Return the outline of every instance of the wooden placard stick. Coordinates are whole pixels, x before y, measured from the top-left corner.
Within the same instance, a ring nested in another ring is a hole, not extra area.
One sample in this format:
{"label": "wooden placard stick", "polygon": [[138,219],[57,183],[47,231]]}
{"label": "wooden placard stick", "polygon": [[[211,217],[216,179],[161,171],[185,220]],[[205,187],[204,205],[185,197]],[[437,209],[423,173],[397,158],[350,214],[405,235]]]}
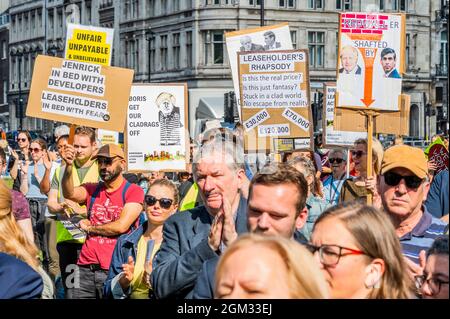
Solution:
{"label": "wooden placard stick", "polygon": [[70,129],[70,131],[68,140],[68,144],[73,145],[74,138],[75,132],[75,130],[77,126],[76,124],[71,124]]}

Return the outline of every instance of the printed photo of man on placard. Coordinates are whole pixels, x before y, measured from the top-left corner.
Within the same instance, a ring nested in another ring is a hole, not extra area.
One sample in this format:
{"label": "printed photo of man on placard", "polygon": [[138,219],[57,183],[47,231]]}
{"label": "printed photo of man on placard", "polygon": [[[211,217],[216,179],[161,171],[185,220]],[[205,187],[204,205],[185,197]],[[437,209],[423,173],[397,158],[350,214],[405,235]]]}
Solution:
{"label": "printed photo of man on placard", "polygon": [[361,67],[357,64],[358,60],[358,53],[357,49],[353,47],[348,45],[343,47],[340,53],[340,59],[342,67],[342,68],[339,69],[339,73],[347,74],[360,75],[361,75]]}
{"label": "printed photo of man on placard", "polygon": [[240,50],[242,52],[249,52],[260,51],[264,51],[264,49],[263,45],[261,45],[253,43],[251,37],[247,35],[248,36],[243,36],[240,40],[241,45]]}
{"label": "printed photo of man on placard", "polygon": [[264,33],[264,40],[266,44],[264,47],[264,50],[276,50],[281,48],[281,44],[280,42],[276,42],[276,37],[274,32],[272,31],[268,31]]}
{"label": "printed photo of man on placard", "polygon": [[381,64],[384,71],[384,77],[389,78],[393,78],[400,79],[401,77],[399,73],[396,69],[396,54],[394,49],[390,48],[386,48],[382,50],[381,55]]}

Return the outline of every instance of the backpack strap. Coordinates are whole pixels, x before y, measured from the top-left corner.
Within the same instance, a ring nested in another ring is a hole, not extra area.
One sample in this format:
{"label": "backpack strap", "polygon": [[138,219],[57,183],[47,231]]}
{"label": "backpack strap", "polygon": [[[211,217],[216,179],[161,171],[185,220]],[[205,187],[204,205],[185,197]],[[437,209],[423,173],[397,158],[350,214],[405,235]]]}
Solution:
{"label": "backpack strap", "polygon": [[[125,199],[126,193],[129,188],[131,185],[131,183],[126,180],[126,183],[124,187],[122,192],[122,196],[123,206],[125,206]],[[130,230],[130,231],[134,231],[138,226],[139,228],[140,222],[140,215],[136,222],[131,225]]]}
{"label": "backpack strap", "polygon": [[103,185],[103,183],[101,182],[99,182],[96,187],[96,188],[93,193],[91,197],[91,198],[87,212],[87,216],[88,220],[90,220],[90,216],[92,208],[96,199],[98,196],[100,192],[100,190]]}

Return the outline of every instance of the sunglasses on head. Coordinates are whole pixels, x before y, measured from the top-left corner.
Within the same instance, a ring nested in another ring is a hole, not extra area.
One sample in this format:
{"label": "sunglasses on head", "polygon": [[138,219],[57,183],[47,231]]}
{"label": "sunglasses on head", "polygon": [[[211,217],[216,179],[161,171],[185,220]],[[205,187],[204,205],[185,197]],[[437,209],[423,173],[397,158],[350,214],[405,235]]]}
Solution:
{"label": "sunglasses on head", "polygon": [[332,164],[336,163],[335,162],[339,164],[341,164],[344,160],[341,158],[329,158],[329,162]]}
{"label": "sunglasses on head", "polygon": [[28,140],[25,138],[17,138],[17,141],[20,142],[25,142]]}
{"label": "sunglasses on head", "polygon": [[388,172],[384,174],[384,180],[387,185],[392,186],[397,186],[403,178],[405,181],[405,183],[407,187],[412,189],[416,189],[421,185],[424,180],[414,175],[410,176],[404,176],[397,174],[393,172]]}
{"label": "sunglasses on head", "polygon": [[29,148],[30,152],[32,152],[37,153],[41,151],[43,149],[37,148]]}
{"label": "sunglasses on head", "polygon": [[151,195],[146,195],[145,197],[145,201],[147,205],[152,206],[156,204],[158,201],[161,207],[162,208],[166,209],[170,208],[173,202],[173,200],[172,199],[164,198],[157,199],[157,198]]}
{"label": "sunglasses on head", "polygon": [[98,165],[100,165],[100,166],[104,164],[108,166],[109,166],[110,164],[111,166],[114,161],[116,157],[111,158],[105,157],[98,157],[97,160]]}
{"label": "sunglasses on head", "polygon": [[358,158],[362,157],[362,156],[367,154],[366,152],[359,150],[358,151],[352,150],[351,153],[354,158]]}

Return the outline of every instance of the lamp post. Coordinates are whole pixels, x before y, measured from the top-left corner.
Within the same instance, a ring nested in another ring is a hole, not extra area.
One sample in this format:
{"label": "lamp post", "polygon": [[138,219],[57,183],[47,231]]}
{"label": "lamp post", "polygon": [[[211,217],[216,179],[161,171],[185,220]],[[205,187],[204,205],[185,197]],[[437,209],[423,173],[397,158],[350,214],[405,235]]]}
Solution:
{"label": "lamp post", "polygon": [[154,34],[154,32],[149,28],[146,32],[146,39],[148,42],[148,83],[152,82],[151,81],[151,47]]}
{"label": "lamp post", "polygon": [[260,25],[261,27],[265,25],[265,2],[264,0],[260,0]]}

